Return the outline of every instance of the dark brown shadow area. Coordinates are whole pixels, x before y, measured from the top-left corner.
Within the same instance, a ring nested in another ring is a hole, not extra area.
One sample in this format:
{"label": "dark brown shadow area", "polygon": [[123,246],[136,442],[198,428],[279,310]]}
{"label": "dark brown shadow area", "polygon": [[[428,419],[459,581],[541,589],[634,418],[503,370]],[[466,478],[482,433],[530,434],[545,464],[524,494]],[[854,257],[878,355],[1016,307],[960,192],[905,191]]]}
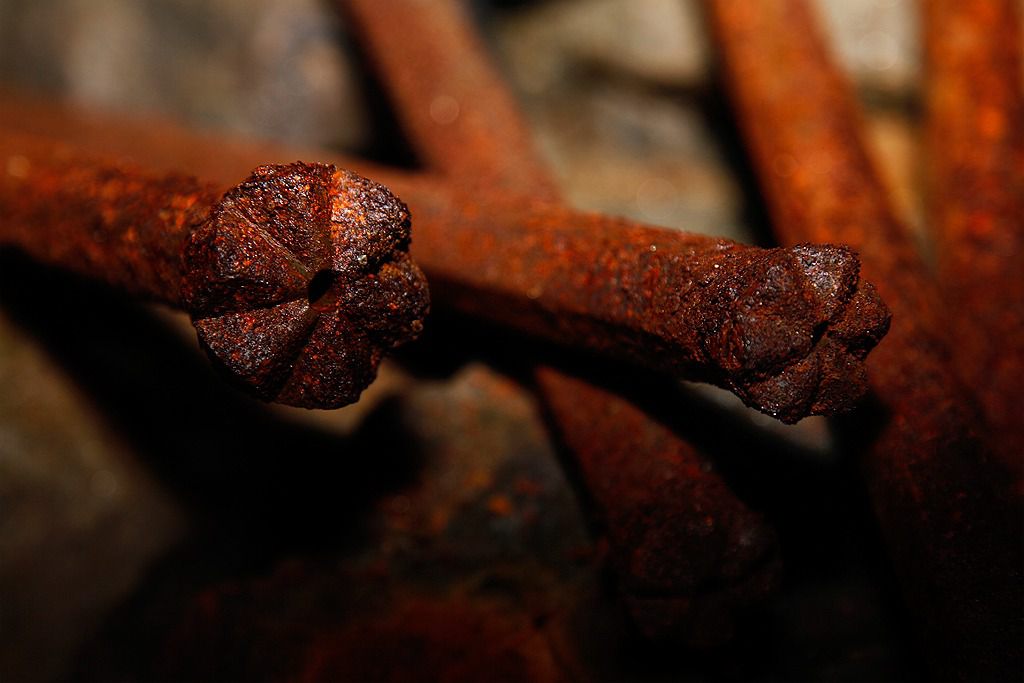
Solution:
{"label": "dark brown shadow area", "polygon": [[414,441],[402,432],[392,404],[384,403],[352,439],[291,422],[225,384],[197,350],[181,342],[179,336],[142,306],[104,287],[60,271],[42,267],[9,250],[0,252],[0,304],[83,389],[113,428],[130,442],[143,464],[192,516],[200,542],[231,565],[256,566],[290,553],[334,550],[360,541],[363,513],[374,500],[413,479],[417,471],[418,455]]}

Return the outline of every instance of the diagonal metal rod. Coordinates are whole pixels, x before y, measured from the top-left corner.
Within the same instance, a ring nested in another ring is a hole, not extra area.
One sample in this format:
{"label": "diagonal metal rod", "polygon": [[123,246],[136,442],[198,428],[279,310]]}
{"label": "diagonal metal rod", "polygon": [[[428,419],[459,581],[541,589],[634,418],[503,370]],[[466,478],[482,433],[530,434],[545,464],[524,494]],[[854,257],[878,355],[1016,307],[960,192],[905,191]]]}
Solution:
{"label": "diagonal metal rod", "polygon": [[370,66],[376,70],[391,97],[399,122],[409,134],[428,168],[456,180],[462,186],[524,194],[534,199],[559,200],[559,192],[544,163],[533,151],[533,140],[528,126],[519,114],[515,98],[506,86],[461,2],[408,0],[375,2],[342,0],[339,4],[355,30],[359,45],[370,54]]}
{"label": "diagonal metal rod", "polygon": [[939,281],[943,296],[958,313],[950,320],[954,363],[963,380],[975,390],[990,428],[988,437],[1024,491],[1024,420],[1020,420],[1019,393],[1024,383],[1024,171],[1024,73],[1020,3],[1013,0],[928,0],[920,2],[924,22],[927,164],[929,229],[936,245]]}

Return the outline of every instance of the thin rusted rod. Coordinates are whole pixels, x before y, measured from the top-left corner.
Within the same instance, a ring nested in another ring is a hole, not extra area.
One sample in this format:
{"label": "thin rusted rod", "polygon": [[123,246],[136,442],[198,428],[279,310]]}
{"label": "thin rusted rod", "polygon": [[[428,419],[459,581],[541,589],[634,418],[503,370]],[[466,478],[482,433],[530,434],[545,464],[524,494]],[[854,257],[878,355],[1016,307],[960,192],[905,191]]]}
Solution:
{"label": "thin rusted rod", "polygon": [[0,243],[17,246],[38,259],[108,282],[129,292],[189,311],[203,347],[231,377],[264,399],[303,407],[332,408],[353,402],[374,377],[384,352],[418,335],[428,304],[425,278],[408,256],[409,222],[407,209],[384,187],[330,164],[259,166],[243,183],[229,189],[182,174],[149,174],[127,166],[98,160],[35,137],[6,133],[0,139]]}
{"label": "thin rusted rod", "polygon": [[608,538],[611,563],[618,577],[624,604],[641,632],[649,638],[677,640],[695,648],[722,644],[733,635],[735,610],[764,598],[778,586],[781,574],[781,558],[774,529],[734,495],[709,459],[631,400],[555,367],[539,365],[534,374],[544,407],[554,423],[557,438],[571,451],[585,487],[585,498],[593,505]]}
{"label": "thin rusted rod", "polygon": [[1024,380],[1024,167],[1024,81],[1019,3],[1014,0],[921,0],[924,23],[927,163],[929,227],[936,247],[939,281],[944,297],[958,313],[950,322],[956,351],[953,357],[961,377],[976,391],[991,432],[989,438],[1024,489],[1024,427],[1018,399]]}
{"label": "thin rusted rod", "polygon": [[532,136],[497,68],[478,35],[463,2],[409,0],[344,0],[339,4],[353,26],[360,45],[369,53],[370,61],[386,85],[400,123],[409,134],[428,168],[457,180],[462,187],[483,187],[495,191],[526,192],[533,198],[555,200],[558,196],[557,185],[550,179],[544,163],[534,154]]}
{"label": "thin rusted rod", "polygon": [[848,408],[861,393],[864,379],[861,360],[887,330],[888,313],[869,283],[858,280],[858,258],[846,248],[804,245],[790,249],[761,249],[719,239],[637,225],[626,220],[576,212],[557,205],[535,205],[526,210],[513,199],[401,187],[417,218],[417,239],[414,255],[426,267],[440,302],[467,313],[550,339],[730,389],[748,404],[789,423],[809,414],[828,414]]}
{"label": "thin rusted rod", "polygon": [[[766,594],[779,578],[775,532],[735,497],[707,460],[685,441],[627,399],[552,367],[534,367],[537,393],[559,439],[568,450],[585,484],[585,496],[594,506],[609,536],[611,555],[625,603],[639,628],[649,637],[674,637],[693,645],[712,645],[732,634],[732,610]],[[444,136],[435,134],[431,122],[414,121],[409,127],[414,146],[439,172],[481,178],[522,196],[558,199],[557,185],[531,143],[524,120],[496,69],[491,67],[459,2],[445,0],[427,5],[416,0],[354,1],[343,3],[359,21],[361,41],[373,55],[404,121],[424,116],[425,105],[435,90],[474,109],[450,122]],[[400,45],[416,56],[416,79],[408,80],[408,63],[392,54]],[[473,79],[462,78],[456,65],[476,65]],[[488,111],[489,128],[481,132],[479,114]]]}
{"label": "thin rusted rod", "polygon": [[[731,389],[754,406],[789,422],[811,413],[830,413],[848,408],[863,392],[863,358],[888,328],[888,313],[870,285],[858,279],[858,258],[845,248],[805,246],[788,249],[759,249],[717,239],[654,228],[604,216],[576,212],[545,201],[529,204],[503,193],[465,192],[440,179],[393,171],[374,171],[374,176],[409,204],[417,227],[412,256],[429,274],[435,302],[567,344],[605,353]],[[63,139],[75,126],[68,115],[46,116],[39,104],[19,114],[16,103],[8,97],[0,117],[13,130],[29,130]],[[148,164],[183,154],[151,134],[118,143],[109,132],[104,141]],[[198,169],[225,172],[236,161],[253,159],[254,148],[213,142],[204,155],[194,153]],[[295,151],[277,149],[278,158],[294,158]],[[82,129],[103,128],[94,121]],[[188,135],[175,135],[183,146]]]}
{"label": "thin rusted rod", "polygon": [[865,275],[873,280],[893,310],[893,329],[868,362],[870,382],[882,406],[877,435],[867,443],[863,465],[877,514],[937,676],[995,680],[1020,672],[1020,508],[1006,469],[977,437],[978,417],[964,388],[952,374],[944,333],[943,303],[905,227],[896,216],[868,154],[854,93],[831,57],[810,9],[799,0],[708,0],[706,4],[734,105],[778,235],[781,241],[832,240],[849,245],[861,254]]}

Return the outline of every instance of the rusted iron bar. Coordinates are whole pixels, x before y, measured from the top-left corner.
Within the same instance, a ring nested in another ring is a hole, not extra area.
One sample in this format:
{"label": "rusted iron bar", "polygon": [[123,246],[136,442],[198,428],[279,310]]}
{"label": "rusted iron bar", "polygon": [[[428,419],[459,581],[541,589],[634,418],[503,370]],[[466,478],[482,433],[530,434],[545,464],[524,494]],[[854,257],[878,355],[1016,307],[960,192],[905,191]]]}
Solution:
{"label": "rusted iron bar", "polygon": [[893,310],[893,329],[868,362],[871,385],[883,407],[877,435],[867,445],[863,463],[874,505],[908,599],[915,612],[926,649],[938,676],[994,680],[1020,674],[1021,528],[1020,500],[1010,490],[1008,471],[977,438],[978,416],[962,387],[953,376],[943,333],[942,303],[904,225],[897,219],[867,152],[854,93],[831,58],[808,6],[797,0],[708,0],[706,4],[733,101],[768,203],[777,235],[786,243],[828,239],[849,245],[861,254],[865,275],[873,280]]}
{"label": "rusted iron bar", "polygon": [[[491,195],[479,190],[463,191],[442,180],[407,173],[374,171],[374,176],[407,202],[417,223],[412,255],[428,274],[436,303],[567,344],[585,348],[731,389],[751,405],[788,422],[812,413],[831,413],[849,408],[865,389],[862,359],[888,329],[888,313],[869,283],[859,280],[857,256],[844,248],[806,245],[789,249],[761,249],[712,238],[649,227],[614,218],[576,212],[554,203],[525,203],[503,193]],[[64,138],[67,130],[51,126],[56,122],[75,128],[68,115],[44,116],[38,105],[28,110],[41,116],[25,118],[8,99],[0,120],[17,129]],[[181,153],[150,135],[119,143],[108,133],[104,141],[150,165]],[[216,144],[217,154],[194,155],[199,169],[223,172],[241,160],[251,161],[255,148]],[[294,158],[294,151],[278,149],[278,158]],[[80,127],[96,131],[103,127],[95,120]],[[175,135],[182,146],[188,135]]]}
{"label": "rusted iron bar", "polygon": [[[651,638],[676,638],[696,647],[717,644],[732,635],[732,610],[764,596],[777,583],[779,566],[774,532],[730,492],[707,460],[681,438],[627,399],[551,367],[534,367],[538,396],[562,445],[566,447],[585,484],[585,496],[604,523],[624,602],[641,631]],[[370,51],[407,124],[415,147],[440,172],[477,178],[524,196],[558,199],[557,185],[532,145],[524,120],[496,69],[492,68],[459,2],[443,1],[427,5],[416,0],[373,1],[353,0],[342,4],[359,19],[360,37]],[[445,135],[436,135],[432,122],[414,120],[425,116],[426,105],[437,91],[473,109],[447,124]],[[410,81],[404,56],[416,55],[416,78]],[[472,65],[474,78],[464,78],[456,65]]]}
{"label": "rusted iron bar", "polygon": [[560,438],[573,453],[586,486],[586,496],[595,506],[608,536],[611,557],[628,610],[641,631],[650,638],[674,638],[697,648],[721,643],[733,634],[733,610],[764,597],[778,585],[781,565],[774,531],[754,512],[737,499],[706,458],[677,435],[627,399],[551,367],[539,367],[534,375]]}
{"label": "rusted iron bar", "polygon": [[1024,82],[1019,4],[1013,0],[929,0],[920,2],[924,21],[927,162],[929,225],[936,246],[939,280],[945,298],[958,313],[951,321],[951,331],[957,350],[953,359],[962,378],[975,389],[990,429],[990,439],[1024,491],[1024,426],[1017,399],[1024,382],[1024,153]]}
{"label": "rusted iron bar", "polygon": [[148,174],[126,166],[102,162],[35,138],[7,134],[0,137],[0,242],[18,246],[36,258],[104,281],[133,293],[189,311],[202,346],[231,377],[264,399],[302,407],[331,408],[354,402],[373,379],[384,352],[417,336],[429,305],[425,279],[408,255],[409,219],[407,210],[387,189],[353,173],[327,164],[260,165],[243,183],[228,189],[181,174]]}
{"label": "rusted iron bar", "polygon": [[[458,2],[423,3],[416,0],[350,0],[342,3],[381,74],[416,147],[431,167],[471,187],[476,182],[513,193],[513,201],[492,196],[485,205],[469,192],[444,206],[439,194],[428,207],[416,204],[420,254],[441,297],[459,309],[550,338],[578,343],[599,351],[730,388],[749,404],[790,423],[809,413],[833,413],[837,397],[851,395],[862,378],[841,377],[859,358],[839,349],[828,349],[809,360],[813,334],[834,312],[820,309],[800,322],[783,314],[792,302],[813,300],[815,294],[795,283],[812,271],[848,271],[835,280],[810,289],[851,292],[857,266],[851,255],[812,247],[795,261],[779,254],[757,264],[747,259],[755,254],[739,247],[736,260],[722,257],[736,246],[702,237],[659,234],[601,217],[574,215],[556,202],[545,208],[538,203],[558,197],[556,186],[533,148],[525,122]],[[698,333],[703,336],[726,335],[708,345],[685,332],[715,298],[727,299],[744,289],[750,298],[729,322],[715,322]],[[731,282],[724,297],[708,296],[716,269],[748,268],[746,284]],[[883,333],[885,316],[869,292],[850,308],[871,319],[869,337]],[[474,223],[472,231],[433,228],[434,216],[458,213],[487,217]],[[782,339],[774,330],[801,325],[800,341]],[[440,120],[435,110],[438,100],[452,105],[451,115]],[[715,358],[714,344],[728,355],[742,348],[747,357]],[[720,370],[729,365],[749,378],[725,377]],[[530,214],[523,213],[521,194],[531,197]],[[700,294],[700,301],[686,302],[685,290]],[[708,363],[719,366],[708,375],[699,367]],[[801,347],[793,364],[793,341]],[[755,282],[770,282],[758,292]],[[445,253],[445,259],[431,260],[434,254]]]}
{"label": "rusted iron bar", "polygon": [[[514,100],[479,37],[463,3],[410,0],[344,0],[339,3],[347,19],[353,24],[359,44],[369,53],[371,66],[376,69],[386,86],[401,124],[408,132],[428,168],[458,180],[462,187],[480,186],[495,191],[526,192],[531,198],[556,199],[559,192],[540,158],[533,153],[533,140]],[[499,163],[479,164],[480,159]]]}
{"label": "rusted iron bar", "polygon": [[759,249],[723,240],[637,225],[621,219],[575,212],[557,205],[524,208],[505,197],[411,192],[409,187],[398,190],[410,201],[417,219],[416,258],[426,267],[438,300],[463,312],[554,340],[732,390],[749,405],[789,423],[809,414],[829,414],[847,409],[862,393],[865,378],[861,361],[887,330],[889,314],[869,283],[858,280],[859,263],[853,252],[840,247],[804,245],[790,249]]}

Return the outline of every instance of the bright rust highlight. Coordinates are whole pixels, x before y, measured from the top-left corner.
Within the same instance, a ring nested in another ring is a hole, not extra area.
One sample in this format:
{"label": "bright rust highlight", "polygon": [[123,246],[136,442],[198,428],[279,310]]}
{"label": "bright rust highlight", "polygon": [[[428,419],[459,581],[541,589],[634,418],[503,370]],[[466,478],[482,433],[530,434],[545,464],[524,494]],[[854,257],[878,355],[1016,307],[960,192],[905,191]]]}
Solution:
{"label": "bright rust highlight", "polygon": [[1024,383],[1024,172],[1024,97],[1020,5],[1012,0],[929,0],[920,2],[924,21],[927,164],[929,225],[935,243],[940,284],[945,298],[958,313],[951,320],[957,370],[966,383],[975,390],[991,431],[989,437],[1024,491],[1024,421],[1020,417],[1018,394]]}
{"label": "bright rust highlight", "polygon": [[978,437],[979,417],[964,386],[953,375],[945,333],[947,313],[906,227],[898,220],[869,157],[854,93],[835,63],[807,5],[797,0],[710,0],[706,2],[731,95],[780,240],[790,243],[828,240],[851,245],[861,256],[865,276],[875,282],[893,312],[892,331],[867,362],[872,386],[882,406],[876,434],[865,446],[864,468],[877,514],[937,676],[973,680],[996,680],[1018,675],[1021,668],[1021,508],[1007,469]]}
{"label": "bright rust highlight", "polygon": [[128,166],[96,160],[25,137],[8,136],[2,140],[4,171],[0,176],[0,241],[20,247],[39,260],[61,266],[189,312],[203,347],[229,376],[263,399],[306,408],[335,408],[355,401],[373,378],[385,352],[418,335],[429,304],[425,280],[407,253],[410,223],[407,208],[383,186],[329,164],[260,165],[244,182],[227,190],[182,174],[150,175]]}

